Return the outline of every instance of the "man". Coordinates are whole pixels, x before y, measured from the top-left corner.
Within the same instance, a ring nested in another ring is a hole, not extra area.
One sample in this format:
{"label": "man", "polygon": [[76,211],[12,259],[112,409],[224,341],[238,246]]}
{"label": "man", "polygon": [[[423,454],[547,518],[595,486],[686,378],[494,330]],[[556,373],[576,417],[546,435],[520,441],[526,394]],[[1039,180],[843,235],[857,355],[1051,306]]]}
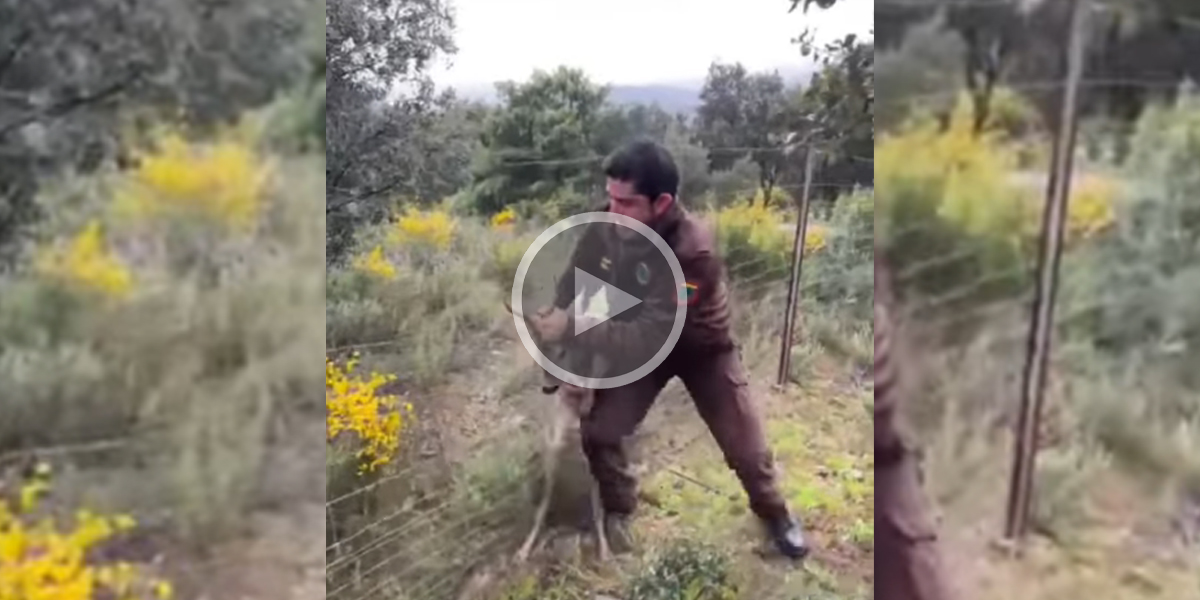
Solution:
{"label": "man", "polygon": [[892,320],[892,288],[887,269],[882,265],[880,250],[875,249],[874,351],[875,404],[874,409],[876,491],[875,600],[945,600],[950,598],[936,544],[937,538],[928,503],[921,490],[914,458],[898,427],[897,411],[903,395],[902,373],[897,362],[894,324]]}
{"label": "man", "polygon": [[[730,331],[730,313],[723,270],[711,233],[677,202],[680,177],[674,160],[666,150],[653,142],[637,141],[613,154],[605,163],[609,211],[644,223],[664,239],[678,260],[688,285],[678,290],[664,257],[636,231],[614,224],[588,229],[579,241],[559,287],[554,306],[541,309],[531,323],[541,339],[553,342],[566,339],[578,351],[603,354],[610,363],[643,364],[661,347],[672,327],[678,302],[687,302],[687,317],[676,345],[663,363],[643,379],[617,388],[597,390],[592,410],[581,425],[584,450],[600,490],[607,530],[616,549],[629,548],[628,521],[637,506],[636,486],[623,445],[645,417],[661,390],[675,377],[680,378],[731,467],[747,492],[751,509],[760,518],[778,550],[787,557],[801,560],[809,551],[799,523],[791,514],[777,484],[773,457],[765,439],[763,423],[752,400],[737,344]],[[643,302],[574,336],[574,317],[566,310],[575,299],[572,273],[575,267],[603,278],[617,289],[632,290]]]}

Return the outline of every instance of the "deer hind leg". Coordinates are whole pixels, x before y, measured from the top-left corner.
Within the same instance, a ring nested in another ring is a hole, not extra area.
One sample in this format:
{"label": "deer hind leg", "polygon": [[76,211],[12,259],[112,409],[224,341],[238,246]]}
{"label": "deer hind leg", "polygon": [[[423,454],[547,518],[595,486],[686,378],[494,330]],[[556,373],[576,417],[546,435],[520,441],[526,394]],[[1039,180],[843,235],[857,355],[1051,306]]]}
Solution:
{"label": "deer hind leg", "polygon": [[564,424],[564,412],[561,405],[556,407],[553,423],[546,443],[543,465],[545,482],[538,508],[535,514],[534,524],[516,557],[518,564],[526,561],[531,553],[544,527],[548,515],[557,478],[557,470],[566,432]]}
{"label": "deer hind leg", "polygon": [[[600,497],[599,485],[593,478],[590,487],[589,500],[593,525],[593,531],[596,537],[599,558],[602,563],[610,560],[612,555],[605,528],[604,512]],[[573,414],[572,418],[577,422],[589,414],[593,406],[595,398],[595,390],[578,388],[568,385],[563,388],[568,397],[566,402]]]}
{"label": "deer hind leg", "polygon": [[594,532],[596,536],[599,558],[601,562],[608,562],[612,556],[611,548],[608,541],[606,532],[604,511],[601,502],[599,491],[599,486],[593,481],[591,488],[590,500],[592,511],[592,515],[594,526]]}
{"label": "deer hind leg", "polygon": [[535,516],[534,523],[516,557],[517,563],[522,563],[527,560],[544,526],[548,513],[555,484],[557,465],[557,456],[552,452],[547,452],[544,462],[544,472],[545,480],[540,501]]}

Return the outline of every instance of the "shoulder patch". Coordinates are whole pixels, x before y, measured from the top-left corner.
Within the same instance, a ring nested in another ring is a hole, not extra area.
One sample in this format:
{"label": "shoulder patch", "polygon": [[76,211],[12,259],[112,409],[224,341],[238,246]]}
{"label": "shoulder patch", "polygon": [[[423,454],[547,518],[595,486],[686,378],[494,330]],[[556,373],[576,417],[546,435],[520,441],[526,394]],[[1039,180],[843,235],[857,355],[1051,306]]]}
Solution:
{"label": "shoulder patch", "polygon": [[700,289],[698,284],[691,282],[687,282],[680,288],[677,302],[690,306],[698,302]]}

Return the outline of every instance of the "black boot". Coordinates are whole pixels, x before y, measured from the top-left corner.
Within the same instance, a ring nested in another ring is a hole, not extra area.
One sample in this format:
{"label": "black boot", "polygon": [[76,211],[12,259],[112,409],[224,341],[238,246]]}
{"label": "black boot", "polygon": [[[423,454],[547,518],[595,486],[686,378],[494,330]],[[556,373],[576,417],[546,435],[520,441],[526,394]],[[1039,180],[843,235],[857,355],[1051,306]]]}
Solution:
{"label": "black boot", "polygon": [[630,516],[621,514],[611,513],[605,515],[605,532],[611,551],[616,554],[623,554],[633,551],[635,544],[630,525]]}
{"label": "black boot", "polygon": [[789,515],[766,523],[767,529],[772,541],[781,554],[793,560],[801,560],[808,556],[810,551],[800,523],[793,517]]}

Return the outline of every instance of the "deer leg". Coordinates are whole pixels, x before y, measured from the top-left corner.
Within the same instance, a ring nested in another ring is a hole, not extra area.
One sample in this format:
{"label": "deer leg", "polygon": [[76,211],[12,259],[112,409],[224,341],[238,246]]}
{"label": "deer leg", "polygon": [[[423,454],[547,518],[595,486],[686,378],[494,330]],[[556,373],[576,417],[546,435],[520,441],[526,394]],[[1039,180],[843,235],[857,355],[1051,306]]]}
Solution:
{"label": "deer leg", "polygon": [[547,443],[544,465],[545,484],[540,502],[536,512],[534,524],[524,543],[518,553],[516,559],[519,564],[527,560],[544,526],[549,510],[556,481],[559,459],[566,431],[562,424],[562,417],[557,414]]}
{"label": "deer leg", "polygon": [[604,516],[604,511],[601,502],[598,483],[593,482],[591,489],[591,503],[595,534],[597,539],[599,558],[601,562],[608,562],[612,555],[606,532]]}
{"label": "deer leg", "polygon": [[516,557],[518,563],[524,563],[529,557],[545,523],[548,512],[551,497],[552,483],[547,485],[547,488],[543,495],[541,503],[536,514],[534,524]]}
{"label": "deer leg", "polygon": [[517,563],[522,563],[527,560],[544,526],[549,509],[554,487],[557,467],[557,461],[552,452],[547,458],[544,467],[545,483],[540,502],[535,515],[534,523],[530,531],[516,557]]}

